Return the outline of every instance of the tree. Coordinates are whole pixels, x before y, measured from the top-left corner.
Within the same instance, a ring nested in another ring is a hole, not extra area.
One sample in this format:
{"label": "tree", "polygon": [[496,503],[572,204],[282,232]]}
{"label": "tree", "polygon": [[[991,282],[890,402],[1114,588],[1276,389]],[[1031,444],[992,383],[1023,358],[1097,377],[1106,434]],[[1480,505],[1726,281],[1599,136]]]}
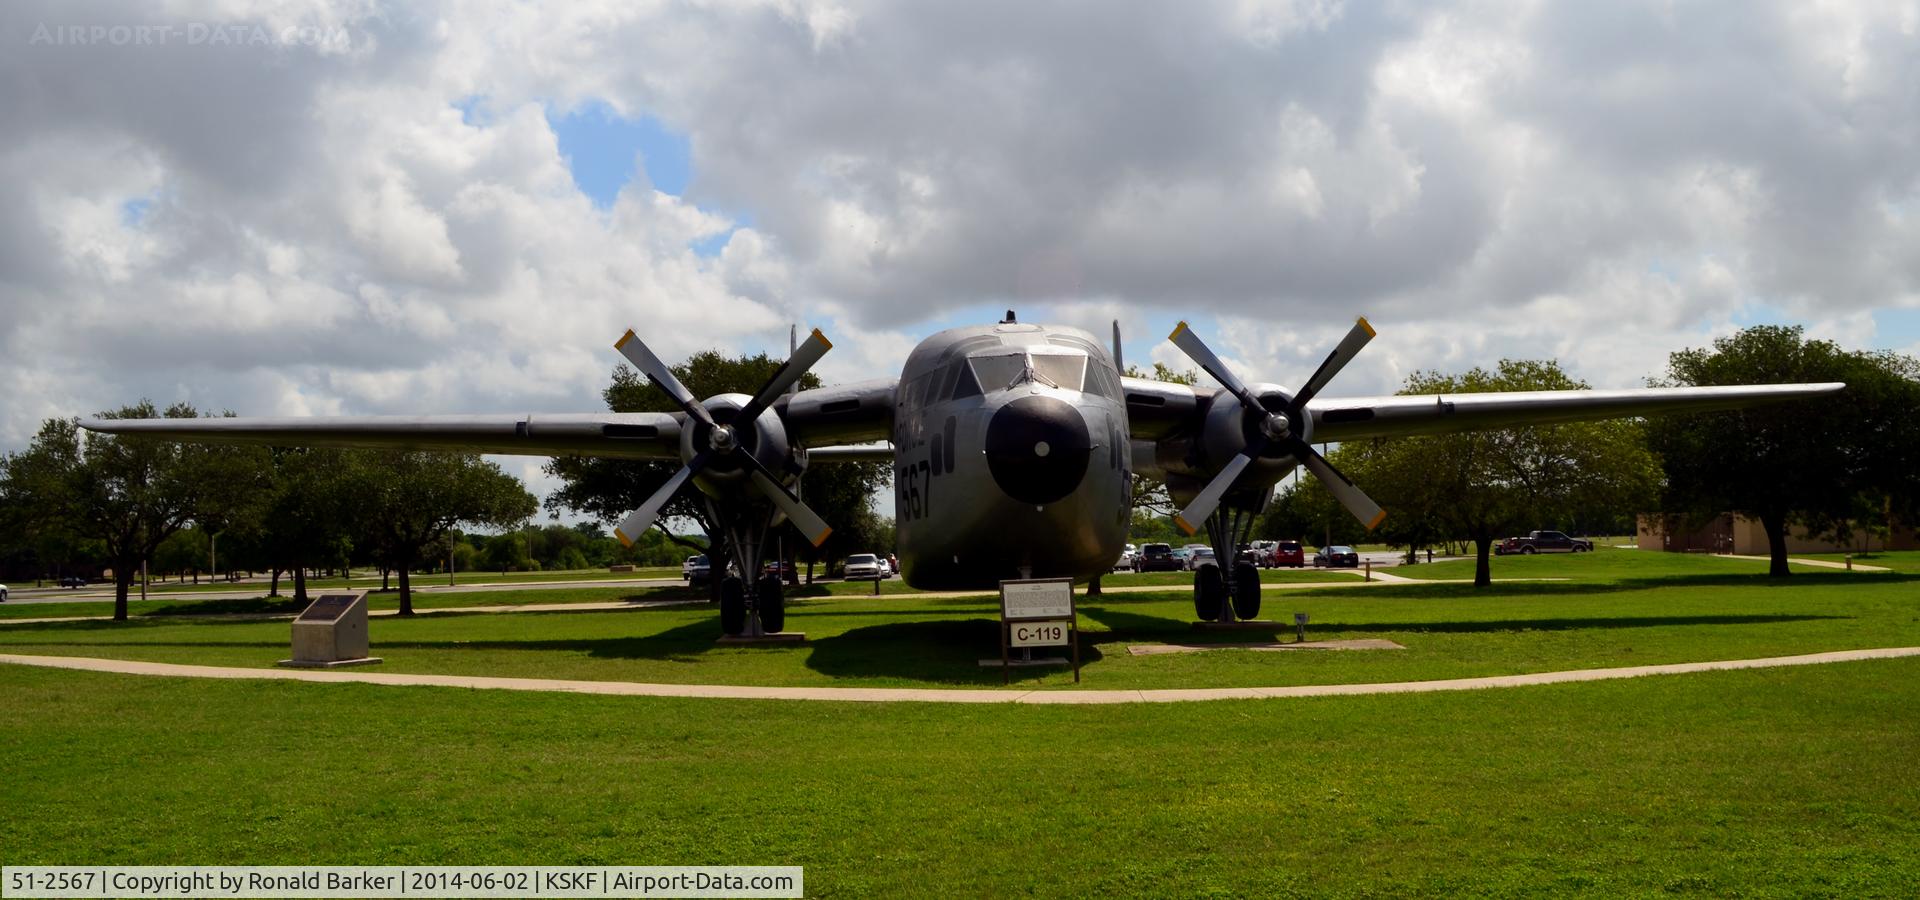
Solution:
{"label": "tree", "polygon": [[476,455],[442,452],[351,451],[348,456],[361,529],[379,562],[399,572],[400,615],[412,615],[409,572],[457,523],[507,528],[526,520],[538,510],[538,502],[517,479]]}
{"label": "tree", "polygon": [[[1410,548],[1442,538],[1470,539],[1476,546],[1475,586],[1489,586],[1491,543],[1518,528],[1557,524],[1564,530],[1579,531],[1584,518],[1617,515],[1619,510],[1643,509],[1658,487],[1658,465],[1646,449],[1639,422],[1630,420],[1605,421],[1351,442],[1338,448],[1330,459],[1389,511],[1381,536]],[[1588,386],[1565,375],[1555,362],[1502,360],[1493,372],[1478,368],[1456,376],[1424,371],[1409,377],[1402,394],[1432,394],[1583,389]]]}
{"label": "tree", "polygon": [[[91,434],[84,436],[74,421],[48,419],[27,450],[10,461],[9,472],[19,467],[24,500],[45,509],[47,515],[71,522],[75,530],[100,540],[115,575],[115,619],[125,621],[132,577],[164,541],[197,518],[223,518],[242,506],[259,486],[260,448],[182,444],[164,440]],[[155,418],[154,405],[146,401],[100,415],[104,418]],[[180,403],[163,412],[169,418],[196,418],[194,408]]]}
{"label": "tree", "polygon": [[305,571],[323,563],[330,565],[349,555],[353,547],[358,483],[353,478],[346,451],[328,448],[274,448],[270,454],[266,489],[256,517],[237,528],[250,538],[259,558],[274,574],[273,590],[276,594],[278,573],[284,570],[292,572],[295,602],[307,603]]}
{"label": "tree", "polygon": [[1734,511],[1758,520],[1769,539],[1770,576],[1787,577],[1786,533],[1791,524],[1844,540],[1858,518],[1891,510],[1913,518],[1920,460],[1914,412],[1920,405],[1916,362],[1896,354],[1849,353],[1830,341],[1806,339],[1801,327],[1762,325],[1716,340],[1711,349],[1697,348],[1671,353],[1665,385],[1676,386],[1845,381],[1849,386],[1840,399],[1805,400],[1741,410],[1668,417],[1650,423],[1650,444],[1663,459],[1667,480],[1665,509],[1697,518]]}

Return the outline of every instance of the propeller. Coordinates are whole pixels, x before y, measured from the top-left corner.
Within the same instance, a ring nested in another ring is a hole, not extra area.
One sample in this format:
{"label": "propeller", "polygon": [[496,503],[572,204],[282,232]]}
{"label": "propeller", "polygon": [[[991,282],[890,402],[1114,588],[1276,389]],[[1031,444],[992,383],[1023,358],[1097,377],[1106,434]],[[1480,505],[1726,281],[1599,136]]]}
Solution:
{"label": "propeller", "polygon": [[[1267,409],[1249,387],[1239,379],[1183,320],[1169,339],[1233,395],[1258,424],[1257,433],[1174,518],[1176,525],[1190,535],[1198,531],[1197,524],[1212,514],[1239,475],[1268,449],[1279,449],[1299,460],[1370,532],[1385,518],[1385,512],[1306,440],[1305,429],[1310,422],[1305,405],[1339,373],[1377,333],[1362,316],[1280,413]],[[1297,433],[1294,422],[1301,423]]]}
{"label": "propeller", "polygon": [[757,419],[831,349],[831,344],[817,328],[807,341],[799,345],[772,378],[733,416],[732,424],[719,424],[672,372],[630,329],[615,345],[616,349],[656,386],[673,399],[690,418],[705,426],[708,446],[698,451],[639,508],[627,516],[615,529],[615,536],[628,546],[656,520],[667,503],[695,476],[710,464],[722,458],[747,470],[748,480],[780,510],[816,547],[826,540],[832,529],[788,488],[740,441],[736,428],[753,428]]}

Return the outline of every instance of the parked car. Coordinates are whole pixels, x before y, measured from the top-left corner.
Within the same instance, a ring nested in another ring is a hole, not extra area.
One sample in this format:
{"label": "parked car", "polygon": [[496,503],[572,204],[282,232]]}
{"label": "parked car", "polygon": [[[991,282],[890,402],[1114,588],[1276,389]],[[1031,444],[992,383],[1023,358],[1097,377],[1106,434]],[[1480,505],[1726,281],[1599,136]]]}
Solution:
{"label": "parked car", "polygon": [[844,579],[849,580],[879,580],[885,577],[884,572],[885,563],[874,554],[868,553],[848,555],[844,565]]}
{"label": "parked car", "polygon": [[1297,568],[1304,567],[1306,560],[1303,543],[1299,541],[1282,540],[1276,542],[1269,556],[1268,567],[1292,567]]}
{"label": "parked car", "polygon": [[88,586],[89,580],[83,576],[69,575],[59,579],[59,586],[63,588],[79,588]]}
{"label": "parked car", "polygon": [[1276,542],[1269,540],[1258,540],[1250,543],[1241,545],[1236,554],[1236,562],[1249,562],[1258,567],[1267,567],[1271,565],[1272,552]]}
{"label": "parked car", "polygon": [[711,566],[708,557],[703,554],[689,558],[683,565],[683,571],[690,586],[696,586],[704,584],[712,577]]}
{"label": "parked car", "polygon": [[1191,571],[1196,571],[1205,566],[1218,566],[1218,561],[1212,549],[1203,547],[1186,550],[1186,568]]}
{"label": "parked car", "polygon": [[900,564],[896,555],[892,554],[887,554],[885,558],[888,564],[891,574],[897,575],[901,572]]}
{"label": "parked car", "polygon": [[770,560],[763,566],[763,573],[779,577],[784,580],[792,577],[795,573],[795,569],[792,563],[782,560]]}
{"label": "parked car", "polygon": [[1538,553],[1558,552],[1575,553],[1592,551],[1594,545],[1589,541],[1570,537],[1562,532],[1536,530],[1523,537],[1510,537],[1494,547],[1495,555],[1521,554],[1526,555]]}
{"label": "parked car", "polygon": [[1177,569],[1183,571],[1188,569],[1188,561],[1193,551],[1185,546],[1171,551],[1173,557],[1177,564]]}
{"label": "parked car", "polygon": [[1175,551],[1166,543],[1149,543],[1141,546],[1139,552],[1135,557],[1133,567],[1135,572],[1176,571],[1182,569],[1182,561],[1174,556]]}
{"label": "parked car", "polygon": [[5,602],[8,598],[8,589],[6,585],[0,583],[0,602]]}
{"label": "parked car", "polygon": [[1127,543],[1112,567],[1113,571],[1132,570],[1137,553],[1135,545],[1131,543]]}
{"label": "parked car", "polygon": [[1360,564],[1358,553],[1352,547],[1343,545],[1334,545],[1322,549],[1314,556],[1314,566],[1319,567],[1340,567],[1357,568]]}
{"label": "parked car", "polygon": [[876,555],[881,571],[880,578],[891,578],[896,572],[892,563],[890,557]]}

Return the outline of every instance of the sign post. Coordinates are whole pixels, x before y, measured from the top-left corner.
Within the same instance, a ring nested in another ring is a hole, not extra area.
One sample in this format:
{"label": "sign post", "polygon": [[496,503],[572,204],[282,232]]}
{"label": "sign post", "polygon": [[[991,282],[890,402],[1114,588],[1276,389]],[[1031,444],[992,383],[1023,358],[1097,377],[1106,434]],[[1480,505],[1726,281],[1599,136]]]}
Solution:
{"label": "sign post", "polygon": [[1031,664],[1031,647],[1070,645],[1075,684],[1080,681],[1080,658],[1077,625],[1077,608],[1070,578],[1001,581],[1001,662],[1004,683],[1010,683],[1011,649],[1021,649],[1025,656],[1022,663]]}

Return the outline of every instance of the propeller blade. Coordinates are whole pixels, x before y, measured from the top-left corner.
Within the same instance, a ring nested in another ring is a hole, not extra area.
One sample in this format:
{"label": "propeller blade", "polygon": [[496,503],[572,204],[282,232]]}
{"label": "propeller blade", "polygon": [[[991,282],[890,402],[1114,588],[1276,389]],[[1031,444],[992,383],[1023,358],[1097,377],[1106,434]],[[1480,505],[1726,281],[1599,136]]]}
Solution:
{"label": "propeller blade", "polygon": [[833,530],[816,514],[786,488],[768,476],[757,464],[749,473],[753,483],[786,514],[788,520],[816,547],[823,543]]}
{"label": "propeller blade", "polygon": [[819,330],[815,329],[807,340],[794,350],[786,362],[741,411],[733,421],[744,426],[752,421],[792,386],[831,349],[832,345]]}
{"label": "propeller blade", "polygon": [[1246,408],[1263,414],[1267,412],[1243,382],[1239,380],[1188,325],[1185,321],[1181,321],[1169,339],[1204,370],[1237,397]]}
{"label": "propeller blade", "polygon": [[1377,528],[1385,517],[1385,511],[1375,503],[1350,479],[1336,469],[1325,457],[1308,445],[1302,445],[1305,451],[1301,458],[1307,468],[1335,497],[1342,505],[1371,531]]}
{"label": "propeller blade", "polygon": [[1251,463],[1253,458],[1261,449],[1257,446],[1251,446],[1228,462],[1188,505],[1173,517],[1174,524],[1189,536],[1197,533],[1199,527],[1195,523],[1203,523],[1216,509],[1225,493],[1244,469]]}
{"label": "propeller blade", "polygon": [[668,395],[691,417],[711,427],[715,424],[710,414],[677,379],[672,372],[635,334],[631,329],[615,345],[616,349],[643,374]]}
{"label": "propeller blade", "polygon": [[1376,332],[1364,317],[1360,317],[1350,331],[1327,357],[1294,397],[1295,408],[1302,408],[1353,359],[1362,348],[1375,337]]}
{"label": "propeller blade", "polygon": [[631,547],[638,538],[655,521],[666,504],[670,502],[694,473],[706,463],[708,456],[704,451],[679,470],[638,509],[628,515],[615,529],[615,536],[626,546]]}
{"label": "propeller blade", "polygon": [[1122,358],[1122,346],[1120,325],[1117,319],[1112,321],[1112,340],[1113,359],[1116,370],[1124,376],[1126,370]]}

